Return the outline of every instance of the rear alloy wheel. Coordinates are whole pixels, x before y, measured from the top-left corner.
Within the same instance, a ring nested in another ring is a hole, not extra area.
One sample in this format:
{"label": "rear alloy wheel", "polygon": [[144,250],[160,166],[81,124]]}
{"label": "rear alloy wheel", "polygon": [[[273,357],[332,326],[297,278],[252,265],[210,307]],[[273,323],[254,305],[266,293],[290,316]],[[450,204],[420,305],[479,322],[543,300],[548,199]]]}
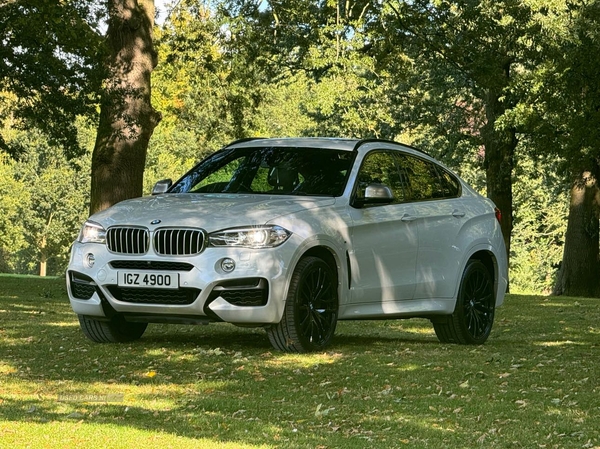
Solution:
{"label": "rear alloy wheel", "polygon": [[108,321],[101,321],[88,316],[78,315],[81,328],[86,337],[95,342],[100,343],[117,343],[130,342],[139,339],[144,333],[147,327],[147,323],[128,322],[122,316],[118,315],[114,316]]}
{"label": "rear alloy wheel", "polygon": [[475,344],[483,344],[489,336],[492,328],[495,312],[495,298],[492,278],[487,268],[481,261],[473,259],[468,262],[462,277],[454,313],[447,317],[436,318],[433,322],[434,328],[439,340],[444,343]]}
{"label": "rear alloy wheel", "polygon": [[292,277],[286,301],[284,313],[281,322],[266,329],[272,345],[279,350],[287,352],[306,352],[322,350],[329,345],[333,337],[337,323],[338,311],[337,278],[331,267],[320,258],[310,256],[301,259],[296,268]]}

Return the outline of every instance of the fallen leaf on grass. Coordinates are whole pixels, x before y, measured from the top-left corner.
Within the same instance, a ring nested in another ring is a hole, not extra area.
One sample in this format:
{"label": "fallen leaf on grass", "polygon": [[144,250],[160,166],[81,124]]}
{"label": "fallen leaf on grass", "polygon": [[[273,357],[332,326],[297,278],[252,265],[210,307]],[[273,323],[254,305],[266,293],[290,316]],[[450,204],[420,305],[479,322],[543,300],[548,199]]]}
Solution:
{"label": "fallen leaf on grass", "polygon": [[238,410],[232,414],[232,418],[234,418],[238,415],[243,414],[247,411],[242,409],[241,409],[239,410]]}
{"label": "fallen leaf on grass", "polygon": [[319,404],[316,409],[315,413],[315,417],[319,417],[328,415],[328,414],[336,408],[333,407],[321,410],[322,404]]}

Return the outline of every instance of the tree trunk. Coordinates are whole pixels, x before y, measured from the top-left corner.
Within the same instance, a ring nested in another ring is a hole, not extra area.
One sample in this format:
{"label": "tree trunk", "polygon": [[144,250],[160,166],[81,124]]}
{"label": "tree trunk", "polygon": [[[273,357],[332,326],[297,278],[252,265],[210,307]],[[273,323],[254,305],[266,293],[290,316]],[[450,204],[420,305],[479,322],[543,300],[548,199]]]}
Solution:
{"label": "tree trunk", "polygon": [[598,163],[593,163],[593,171],[587,170],[580,171],[572,185],[571,190],[570,207],[562,261],[554,288],[553,295],[600,297],[599,265],[599,220],[598,207],[600,194],[597,183],[597,178],[599,171]]}
{"label": "tree trunk", "polygon": [[41,277],[45,277],[47,273],[48,249],[47,240],[47,236],[50,231],[50,227],[53,220],[54,212],[51,212],[48,217],[45,228],[41,237],[39,244],[40,253],[39,276]]}
{"label": "tree trunk", "polygon": [[43,236],[40,245],[40,255],[39,276],[41,277],[45,277],[47,273],[47,241],[46,236]]}
{"label": "tree trunk", "polygon": [[98,130],[92,160],[90,214],[107,208],[121,200],[141,196],[143,187],[143,174],[149,140],[161,117],[151,104],[151,73],[157,63],[157,56],[153,46],[152,33],[155,9],[153,0],[108,0],[109,20],[107,34],[108,57],[106,61],[107,77],[104,84]]}
{"label": "tree trunk", "polygon": [[501,94],[490,93],[485,100],[486,117],[487,122],[482,131],[482,137],[485,149],[485,162],[487,195],[496,205],[502,213],[501,226],[508,256],[510,256],[510,246],[513,223],[513,207],[512,176],[515,150],[518,143],[514,129],[500,130],[495,129],[497,119],[505,112],[505,108],[499,99]]}

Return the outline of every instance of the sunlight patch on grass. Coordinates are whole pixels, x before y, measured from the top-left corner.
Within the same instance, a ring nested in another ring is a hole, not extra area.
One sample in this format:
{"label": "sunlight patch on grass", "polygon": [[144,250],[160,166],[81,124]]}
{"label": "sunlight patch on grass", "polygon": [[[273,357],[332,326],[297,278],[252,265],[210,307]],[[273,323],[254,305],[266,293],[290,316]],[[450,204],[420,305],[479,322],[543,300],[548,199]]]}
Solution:
{"label": "sunlight patch on grass", "polygon": [[427,325],[418,326],[416,325],[412,325],[408,326],[406,322],[402,324],[392,325],[388,327],[393,330],[398,330],[396,331],[401,332],[420,335],[431,336],[436,335],[431,324]]}
{"label": "sunlight patch on grass", "polygon": [[87,423],[80,419],[71,419],[70,422],[55,421],[44,423],[30,423],[0,422],[0,438],[3,447],[23,447],[48,448],[52,449],[57,447],[102,448],[124,448],[129,447],[139,449],[172,448],[176,447],[195,449],[268,449],[276,446],[263,444],[257,445],[236,441],[220,441],[216,438],[212,439],[179,436],[175,433],[150,431],[120,424],[109,424]]}
{"label": "sunlight patch on grass", "polygon": [[550,407],[546,409],[546,414],[552,416],[552,415],[557,416],[563,416],[565,411],[555,407]]}
{"label": "sunlight patch on grass", "polygon": [[79,323],[76,321],[54,321],[50,323],[47,323],[48,326],[53,327],[63,328],[70,327],[79,327]]}
{"label": "sunlight patch on grass", "polygon": [[13,374],[19,371],[17,369],[15,366],[0,361],[0,375],[6,375]]}
{"label": "sunlight patch on grass", "polygon": [[579,303],[575,301],[571,302],[565,302],[548,299],[540,303],[540,306],[545,307],[551,307],[570,308],[575,307],[580,305]]}
{"label": "sunlight patch on grass", "polygon": [[424,327],[414,328],[404,329],[404,332],[417,334],[422,335],[433,336],[436,334],[431,326],[428,327]]}
{"label": "sunlight patch on grass", "polygon": [[404,372],[418,371],[421,367],[419,365],[413,364],[405,364],[407,365],[400,366],[396,369],[399,371]]}
{"label": "sunlight patch on grass", "polygon": [[[344,356],[340,353],[315,353],[313,354],[279,354],[276,356],[266,360],[264,364],[271,367],[291,369],[310,368],[320,365],[328,365],[333,364],[341,360]],[[269,355],[273,355],[270,352]]]}
{"label": "sunlight patch on grass", "polygon": [[213,397],[217,398],[224,394],[220,391],[227,383],[222,381],[208,382],[202,382],[184,385],[174,384],[151,384],[141,385],[97,382],[93,383],[86,383],[67,381],[38,383],[19,380],[12,382],[4,382],[2,387],[12,393],[0,395],[0,402],[21,404],[24,412],[31,408],[33,403],[39,411],[60,415],[67,415],[75,411],[81,411],[91,407],[95,408],[104,406],[111,403],[121,408],[130,407],[140,407],[149,412],[168,412],[180,406],[182,402],[194,401],[199,398],[205,399]]}
{"label": "sunlight patch on grass", "polygon": [[564,341],[556,341],[536,342],[532,343],[537,346],[550,347],[556,347],[573,345],[582,346],[585,344],[581,342],[574,342],[570,340],[566,340]]}
{"label": "sunlight patch on grass", "polygon": [[[37,314],[46,313],[45,311],[41,311],[40,308],[34,307],[35,303],[32,304],[32,301],[28,301],[28,304],[15,303],[5,304],[14,309],[12,312],[26,313]],[[14,296],[14,299],[19,299],[19,296]],[[43,301],[40,301],[40,306],[43,306]]]}

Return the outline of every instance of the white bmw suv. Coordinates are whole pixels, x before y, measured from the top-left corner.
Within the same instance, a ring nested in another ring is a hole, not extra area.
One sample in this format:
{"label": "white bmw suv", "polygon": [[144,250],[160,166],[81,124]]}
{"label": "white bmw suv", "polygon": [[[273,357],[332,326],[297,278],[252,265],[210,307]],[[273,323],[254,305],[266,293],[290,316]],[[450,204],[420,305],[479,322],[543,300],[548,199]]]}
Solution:
{"label": "white bmw suv", "polygon": [[295,352],[321,350],[331,343],[338,320],[429,318],[440,341],[481,345],[490,335],[496,307],[503,303],[507,282],[506,252],[494,204],[474,191],[454,173],[421,151],[395,142],[376,140],[293,138],[288,139],[248,139],[232,143],[199,163],[174,184],[169,180],[158,181],[151,196],[124,201],[88,218],[73,246],[67,274],[68,297],[85,335],[95,342],[124,342],[140,338],[149,323],[193,324],[215,322],[264,327],[274,348]]}

